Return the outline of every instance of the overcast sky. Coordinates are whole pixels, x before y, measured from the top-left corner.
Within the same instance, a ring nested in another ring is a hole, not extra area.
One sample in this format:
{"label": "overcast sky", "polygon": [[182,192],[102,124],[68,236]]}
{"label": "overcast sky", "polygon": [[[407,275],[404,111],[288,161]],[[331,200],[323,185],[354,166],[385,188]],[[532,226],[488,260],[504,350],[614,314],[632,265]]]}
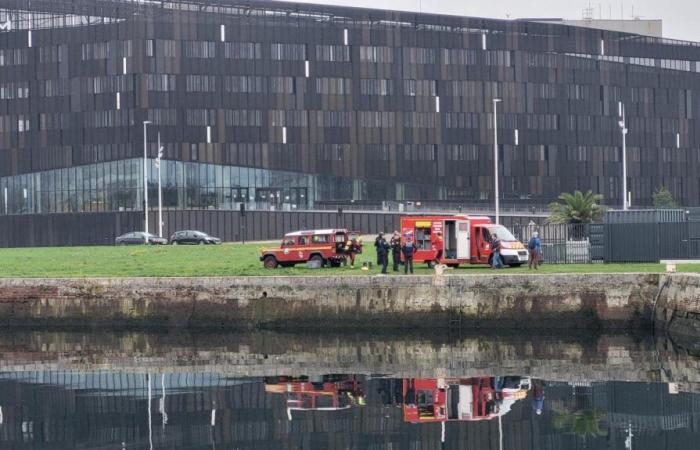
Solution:
{"label": "overcast sky", "polygon": [[[584,8],[589,6],[588,0],[423,0],[294,0],[309,3],[335,4],[349,6],[414,11],[494,18],[553,17],[571,19],[580,19]],[[602,19],[620,19],[624,4],[624,18],[631,19],[633,15],[646,19],[663,19],[663,34],[666,37],[700,42],[700,0],[603,0],[590,2],[590,6],[594,9],[594,15],[597,19],[602,12]]]}

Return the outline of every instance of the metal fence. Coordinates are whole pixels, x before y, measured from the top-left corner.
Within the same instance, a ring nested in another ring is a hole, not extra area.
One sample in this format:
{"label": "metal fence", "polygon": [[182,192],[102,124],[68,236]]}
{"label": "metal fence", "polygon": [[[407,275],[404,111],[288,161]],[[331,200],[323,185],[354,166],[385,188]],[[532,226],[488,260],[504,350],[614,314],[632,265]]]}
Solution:
{"label": "metal fence", "polygon": [[685,221],[680,222],[624,223],[611,223],[605,224],[605,261],[613,263],[638,262],[656,263],[665,259],[700,259],[700,222]]}
{"label": "metal fence", "polygon": [[533,223],[515,228],[514,233],[526,246],[535,231],[539,232],[542,245],[541,262],[553,264],[578,264],[594,262],[591,240],[592,224],[551,224],[537,225]]}

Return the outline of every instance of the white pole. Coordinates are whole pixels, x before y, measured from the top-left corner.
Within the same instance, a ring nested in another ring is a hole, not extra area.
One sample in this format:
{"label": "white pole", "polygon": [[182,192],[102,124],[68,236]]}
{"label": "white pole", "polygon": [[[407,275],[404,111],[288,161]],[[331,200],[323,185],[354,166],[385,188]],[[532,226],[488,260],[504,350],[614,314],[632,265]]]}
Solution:
{"label": "white pole", "polygon": [[626,127],[624,103],[621,107],[622,118],[619,124],[621,129],[622,137],[622,171],[623,169],[622,178],[622,190],[623,210],[628,210],[627,192],[627,170],[626,147],[626,135],[628,131]]}
{"label": "white pole", "polygon": [[160,139],[160,133],[158,133],[158,154],[157,158],[158,180],[158,223],[159,237],[163,237],[163,231],[162,208],[162,195],[161,172],[161,167],[162,149]]}
{"label": "white pole", "polygon": [[493,108],[494,142],[494,187],[495,209],[495,220],[496,224],[500,224],[499,199],[499,177],[498,168],[499,164],[498,153],[497,121],[497,103],[502,100],[498,98],[493,98]]}
{"label": "white pole", "polygon": [[146,234],[149,230],[148,209],[148,181],[147,158],[147,126],[151,121],[143,121],[143,132],[144,154],[143,166],[144,178],[144,219],[145,217],[144,228]]}
{"label": "white pole", "polygon": [[150,450],[154,449],[153,448],[152,429],[152,418],[151,409],[152,395],[151,380],[151,376],[149,372],[147,375],[148,389],[147,387],[148,397],[148,404],[147,408],[148,420],[149,442],[149,446]]}

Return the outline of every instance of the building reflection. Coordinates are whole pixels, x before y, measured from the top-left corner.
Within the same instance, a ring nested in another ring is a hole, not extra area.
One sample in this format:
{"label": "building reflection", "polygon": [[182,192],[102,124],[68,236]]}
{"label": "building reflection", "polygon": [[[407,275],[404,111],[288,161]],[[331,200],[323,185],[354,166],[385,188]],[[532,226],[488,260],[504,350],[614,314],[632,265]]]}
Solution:
{"label": "building reflection", "polygon": [[693,386],[626,382],[566,383],[519,376],[448,378],[399,378],[375,375],[333,374],[318,377],[284,376],[261,378],[231,378],[213,373],[177,373],[155,374],[116,372],[41,372],[0,372],[0,449],[152,448],[165,449],[224,448],[257,449],[418,449],[467,448],[490,449],[623,449],[630,439],[634,449],[667,450],[693,448],[700,437],[700,395]]}

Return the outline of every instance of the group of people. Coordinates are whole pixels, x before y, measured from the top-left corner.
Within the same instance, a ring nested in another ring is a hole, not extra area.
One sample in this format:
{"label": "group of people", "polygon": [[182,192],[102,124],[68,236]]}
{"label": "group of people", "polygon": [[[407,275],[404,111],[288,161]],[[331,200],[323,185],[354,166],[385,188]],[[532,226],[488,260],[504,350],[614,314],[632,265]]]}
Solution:
{"label": "group of people", "polygon": [[[540,260],[542,252],[541,242],[538,231],[535,231],[528,242],[528,248],[529,252],[528,265],[529,269],[538,270]],[[492,257],[491,258],[491,269],[499,269],[505,266],[504,265],[501,257],[502,243],[495,232],[492,237],[491,244]]]}
{"label": "group of people", "polygon": [[375,240],[374,246],[375,246],[377,258],[377,264],[382,268],[381,273],[386,275],[389,262],[389,252],[391,252],[394,272],[398,272],[401,261],[401,256],[403,255],[404,272],[406,275],[409,271],[413,275],[413,258],[417,248],[412,239],[404,239],[402,244],[401,234],[395,230],[392,236],[388,242],[383,233],[379,233]]}

